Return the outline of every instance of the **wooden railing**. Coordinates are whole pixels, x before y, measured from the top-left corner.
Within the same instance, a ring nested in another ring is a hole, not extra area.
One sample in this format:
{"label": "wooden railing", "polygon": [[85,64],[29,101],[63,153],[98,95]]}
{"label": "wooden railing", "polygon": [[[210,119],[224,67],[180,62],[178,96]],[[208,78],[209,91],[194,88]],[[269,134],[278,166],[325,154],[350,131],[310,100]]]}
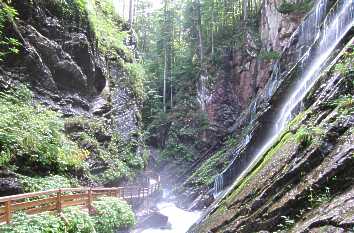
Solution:
{"label": "wooden railing", "polygon": [[71,206],[80,206],[88,209],[89,214],[93,212],[92,202],[99,197],[104,196],[108,196],[115,197],[129,201],[137,200],[137,201],[145,199],[160,190],[159,178],[157,182],[149,187],[136,187],[132,186],[124,187],[102,188],[68,188],[58,189],[40,192],[30,193],[1,197],[0,198],[0,223],[10,223],[13,213],[21,211],[31,215],[49,211],[61,212],[63,208]]}

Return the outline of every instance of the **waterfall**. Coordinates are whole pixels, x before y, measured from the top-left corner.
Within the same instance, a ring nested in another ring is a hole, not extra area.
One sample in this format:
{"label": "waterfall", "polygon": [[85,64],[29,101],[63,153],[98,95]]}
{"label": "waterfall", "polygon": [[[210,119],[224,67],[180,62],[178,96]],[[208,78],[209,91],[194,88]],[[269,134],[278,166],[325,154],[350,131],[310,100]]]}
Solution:
{"label": "waterfall", "polygon": [[[275,142],[285,128],[288,122],[293,118],[294,114],[299,112],[302,102],[305,97],[318,80],[321,72],[326,65],[331,54],[346,34],[354,25],[354,0],[338,0],[326,16],[328,4],[327,0],[320,0],[313,11],[308,15],[303,24],[299,26],[297,33],[298,37],[297,47],[298,51],[298,57],[300,61],[298,75],[300,77],[293,87],[289,89],[288,95],[284,98],[284,102],[280,104],[280,111],[275,114],[276,118],[271,127],[270,132],[270,137],[264,142],[257,146],[259,149],[249,158],[239,160],[240,151],[237,152],[235,157],[226,169],[215,177],[214,192],[220,192],[220,179],[224,189],[228,184],[227,179],[235,180],[234,184],[244,177],[262,157],[266,152]],[[279,67],[275,67],[274,72],[266,87],[266,92],[267,96],[272,96],[277,88],[277,83],[280,71]],[[242,172],[236,171],[237,167],[241,167]],[[236,164],[241,163],[242,165]]]}
{"label": "waterfall", "polygon": [[197,99],[200,105],[203,112],[205,112],[207,103],[209,102],[212,96],[211,96],[207,87],[208,81],[209,80],[208,76],[201,75],[200,78],[200,79],[197,85]]}

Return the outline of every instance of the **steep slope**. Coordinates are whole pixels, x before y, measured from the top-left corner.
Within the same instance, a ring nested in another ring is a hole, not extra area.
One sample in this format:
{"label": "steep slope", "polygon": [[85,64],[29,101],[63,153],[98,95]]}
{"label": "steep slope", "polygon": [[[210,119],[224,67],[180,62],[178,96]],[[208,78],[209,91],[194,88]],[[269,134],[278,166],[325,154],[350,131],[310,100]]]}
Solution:
{"label": "steep slope", "polygon": [[[1,151],[9,150],[11,157],[6,161],[1,163],[1,188],[0,195],[28,191],[28,184],[24,183],[22,175],[33,177],[57,174],[78,180],[83,184],[99,185],[110,185],[125,180],[144,166],[143,156],[143,143],[140,137],[140,113],[142,97],[142,76],[136,61],[135,52],[136,46],[129,25],[115,15],[112,3],[108,1],[59,1],[55,0],[45,1],[28,1],[18,0],[10,4],[18,13],[17,18],[6,23],[3,35],[17,39],[20,44],[18,54],[9,54],[2,62],[0,72],[0,91],[16,95],[18,87],[23,83],[33,94],[33,100],[26,104],[31,108],[42,108],[56,112],[60,133],[65,132],[66,139],[79,146],[83,153],[79,167],[65,167],[64,172],[42,164],[35,166],[29,161],[36,156],[40,159],[45,157],[47,152],[37,150],[35,146],[27,149],[20,146],[17,152],[8,145],[5,139],[0,141]],[[8,129],[2,128],[4,135],[9,135]],[[3,8],[6,2],[1,2]],[[69,157],[75,156],[73,152]]]}
{"label": "steep slope", "polygon": [[[353,189],[353,173],[350,168],[353,164],[353,46],[353,1],[318,1],[315,7],[291,38],[276,65],[263,93],[256,98],[256,107],[250,106],[248,113],[251,117],[240,126],[248,125],[249,130],[240,144],[231,151],[232,163],[217,177],[213,191],[217,192],[226,187],[219,203],[210,210],[201,223],[197,224],[190,232],[291,232],[347,232],[353,229],[353,205],[352,201]],[[298,114],[290,123],[286,121]]]}

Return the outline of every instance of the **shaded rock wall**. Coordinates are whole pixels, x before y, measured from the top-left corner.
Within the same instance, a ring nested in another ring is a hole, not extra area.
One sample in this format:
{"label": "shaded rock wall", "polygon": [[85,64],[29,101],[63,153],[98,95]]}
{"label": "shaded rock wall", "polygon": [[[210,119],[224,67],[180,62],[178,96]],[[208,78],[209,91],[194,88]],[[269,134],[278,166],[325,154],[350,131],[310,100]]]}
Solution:
{"label": "shaded rock wall", "polygon": [[118,60],[123,58],[105,56],[97,50],[97,42],[91,30],[87,20],[67,22],[50,10],[34,1],[33,5],[26,1],[14,1],[14,5],[19,12],[19,19],[16,23],[15,28],[10,29],[9,33],[14,35],[18,38],[22,38],[23,46],[19,55],[9,57],[4,65],[0,77],[1,89],[6,89],[19,82],[27,84],[34,91],[36,100],[56,111],[60,111],[65,117],[72,116],[94,116],[103,117],[111,120],[113,129],[126,137],[139,128],[139,123],[137,118],[141,105],[135,98],[128,83],[123,81],[129,79],[128,75],[123,70]]}
{"label": "shaded rock wall", "polygon": [[215,85],[211,87],[210,96],[206,108],[210,122],[215,125],[221,135],[229,131],[236,122],[240,121],[240,115],[246,109],[257,94],[263,90],[272,73],[273,65],[272,67],[273,60],[271,58],[259,57],[260,53],[266,54],[270,52],[281,53],[288,43],[291,36],[298,26],[303,18],[305,14],[294,12],[286,14],[281,13],[276,9],[284,1],[278,0],[265,0],[262,5],[260,15],[260,25],[256,32],[249,31],[245,33],[245,40],[242,47],[225,49],[224,54],[223,71],[217,75]]}

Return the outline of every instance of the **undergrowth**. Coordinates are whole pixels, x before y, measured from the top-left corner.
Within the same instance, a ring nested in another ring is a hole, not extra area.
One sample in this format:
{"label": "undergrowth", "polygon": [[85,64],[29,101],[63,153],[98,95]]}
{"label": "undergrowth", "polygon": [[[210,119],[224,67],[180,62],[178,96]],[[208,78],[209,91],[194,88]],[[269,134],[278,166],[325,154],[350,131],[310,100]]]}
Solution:
{"label": "undergrowth", "polygon": [[0,93],[0,153],[2,158],[0,166],[12,167],[15,171],[21,165],[21,172],[41,171],[45,172],[49,171],[58,172],[62,172],[76,167],[80,167],[88,155],[88,151],[80,149],[78,145],[68,139],[63,132],[64,122],[58,113],[49,110],[39,104],[32,103],[32,93],[25,86],[21,86],[15,89]]}
{"label": "undergrowth", "polygon": [[30,216],[23,213],[14,214],[11,225],[0,225],[0,232],[13,233],[25,233],[23,232],[37,233],[113,233],[119,230],[125,230],[131,227],[135,224],[135,217],[130,207],[126,202],[118,200],[117,198],[104,197],[93,202],[93,205],[96,210],[94,215],[90,215],[85,211],[77,207],[70,207],[64,209],[61,215],[46,213]]}

